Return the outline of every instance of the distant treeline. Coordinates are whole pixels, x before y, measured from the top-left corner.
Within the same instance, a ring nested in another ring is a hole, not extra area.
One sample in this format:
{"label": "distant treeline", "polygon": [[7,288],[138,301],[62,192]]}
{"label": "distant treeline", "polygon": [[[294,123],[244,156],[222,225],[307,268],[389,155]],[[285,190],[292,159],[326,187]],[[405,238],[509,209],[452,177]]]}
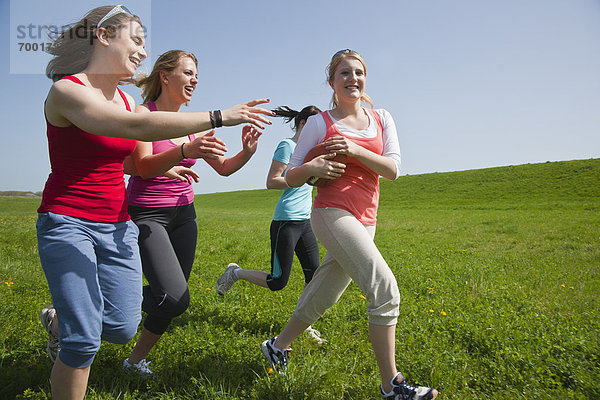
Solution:
{"label": "distant treeline", "polygon": [[39,197],[43,196],[41,191],[37,192],[25,191],[0,191],[0,196],[5,197]]}

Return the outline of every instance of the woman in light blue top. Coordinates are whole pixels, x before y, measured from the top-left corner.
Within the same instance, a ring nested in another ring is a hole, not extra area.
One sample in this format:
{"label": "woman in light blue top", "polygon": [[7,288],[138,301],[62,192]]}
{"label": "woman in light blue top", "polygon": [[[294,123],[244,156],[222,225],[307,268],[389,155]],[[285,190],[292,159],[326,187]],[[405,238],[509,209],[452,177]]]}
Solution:
{"label": "woman in light blue top", "polygon": [[[285,117],[287,122],[293,121],[293,129],[295,133],[293,137],[282,140],[276,148],[267,178],[267,189],[283,189],[283,193],[276,206],[270,229],[271,247],[271,272],[267,273],[261,270],[242,269],[236,263],[230,263],[224,272],[217,281],[217,292],[223,296],[239,278],[274,291],[281,290],[287,285],[295,252],[303,270],[306,285],[310,281],[320,262],[318,244],[310,224],[310,213],[312,205],[312,187],[306,184],[292,188],[287,185],[284,178],[285,171],[296,146],[297,141],[308,118],[321,112],[316,106],[307,106],[299,112],[285,106],[273,110],[277,116]],[[319,343],[323,342],[318,332],[309,327],[308,331]]]}

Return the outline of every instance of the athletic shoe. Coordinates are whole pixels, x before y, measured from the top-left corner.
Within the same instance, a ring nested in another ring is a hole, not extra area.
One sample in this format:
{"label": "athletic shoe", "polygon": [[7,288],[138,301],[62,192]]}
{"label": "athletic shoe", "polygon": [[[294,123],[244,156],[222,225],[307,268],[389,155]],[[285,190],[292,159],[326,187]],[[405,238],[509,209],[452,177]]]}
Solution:
{"label": "athletic shoe", "polygon": [[230,263],[227,267],[224,273],[218,278],[216,286],[217,288],[217,293],[220,295],[224,295],[233,285],[237,280],[236,275],[235,277],[234,271],[240,267],[234,263]]}
{"label": "athletic shoe", "polygon": [[143,378],[147,378],[152,377],[153,373],[148,367],[151,362],[147,362],[144,358],[135,364],[130,364],[126,358],[123,363],[123,370],[127,371],[130,370],[138,373]]}
{"label": "athletic shoe", "polygon": [[392,390],[390,393],[385,393],[382,387],[380,385],[380,389],[383,399],[388,400],[432,400],[436,398],[438,394],[437,390],[432,388],[419,386],[413,386],[406,383],[401,373],[399,373],[391,380]]}
{"label": "athletic shoe", "polygon": [[277,371],[282,374],[287,368],[287,364],[289,360],[292,348],[288,348],[281,350],[275,347],[274,344],[277,337],[273,337],[272,339],[266,340],[261,344],[261,348],[264,355],[270,363],[271,368]]}
{"label": "athletic shoe", "polygon": [[306,332],[318,343],[316,344],[322,345],[327,342],[325,339],[321,338],[321,333],[315,329],[310,326],[304,331]]}
{"label": "athletic shoe", "polygon": [[54,363],[58,355],[60,348],[57,329],[53,323],[53,322],[56,317],[56,312],[53,305],[47,305],[40,313],[40,320],[45,329],[48,334],[47,346],[46,347],[47,353],[51,361]]}

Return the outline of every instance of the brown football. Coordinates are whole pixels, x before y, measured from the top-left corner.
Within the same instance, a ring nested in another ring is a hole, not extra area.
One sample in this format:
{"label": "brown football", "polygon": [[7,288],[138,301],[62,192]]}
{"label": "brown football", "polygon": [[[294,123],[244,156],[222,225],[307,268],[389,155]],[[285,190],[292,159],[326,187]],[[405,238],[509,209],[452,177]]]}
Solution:
{"label": "brown football", "polygon": [[[313,147],[307,154],[304,159],[304,163],[309,161],[318,156],[328,154],[330,153],[326,148],[325,142],[321,142]],[[316,177],[312,177],[306,182],[310,185],[317,186],[324,186],[334,181],[336,179],[330,180]],[[345,164],[347,161],[347,155],[343,154],[338,154],[331,160],[341,163]]]}

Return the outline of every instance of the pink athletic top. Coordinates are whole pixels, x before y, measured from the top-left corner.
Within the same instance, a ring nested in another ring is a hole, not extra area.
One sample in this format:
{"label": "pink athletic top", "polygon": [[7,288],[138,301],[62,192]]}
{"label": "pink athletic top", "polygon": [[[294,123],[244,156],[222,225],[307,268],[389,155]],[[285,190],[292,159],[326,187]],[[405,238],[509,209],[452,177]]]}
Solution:
{"label": "pink athletic top", "polygon": [[[368,168],[354,157],[348,157],[345,172],[341,177],[325,186],[318,187],[313,208],[337,208],[345,210],[351,213],[364,225],[375,225],[379,198],[379,175]],[[377,126],[377,135],[372,138],[351,137],[340,132],[327,112],[321,113],[326,123],[327,128],[324,140],[333,136],[344,136],[359,145],[377,154],[383,154],[383,126],[378,114],[374,110],[366,109],[371,115]]]}
{"label": "pink athletic top", "polygon": [[[111,223],[129,220],[124,180],[123,163],[125,157],[132,153],[136,145],[136,140],[101,136],[88,133],[73,125],[66,127],[56,127],[46,120],[51,172],[46,182],[41,203],[38,212],[52,212],[98,222],[107,222]],[[85,86],[76,76],[66,76],[63,78]],[[129,112],[131,109],[124,93],[119,88],[118,90]]]}
{"label": "pink athletic top", "polygon": [[[158,176],[154,178],[144,179],[138,176],[132,176],[129,180],[127,187],[128,200],[130,205],[145,207],[166,207],[187,205],[193,203],[194,197],[193,189],[191,184],[162,176]],[[153,154],[158,154],[178,146],[170,140],[161,140],[152,142]],[[195,159],[185,158],[178,165],[190,168],[196,163]],[[156,105],[152,102],[147,103],[149,111],[156,111]],[[195,135],[189,135],[190,142],[194,140]]]}

